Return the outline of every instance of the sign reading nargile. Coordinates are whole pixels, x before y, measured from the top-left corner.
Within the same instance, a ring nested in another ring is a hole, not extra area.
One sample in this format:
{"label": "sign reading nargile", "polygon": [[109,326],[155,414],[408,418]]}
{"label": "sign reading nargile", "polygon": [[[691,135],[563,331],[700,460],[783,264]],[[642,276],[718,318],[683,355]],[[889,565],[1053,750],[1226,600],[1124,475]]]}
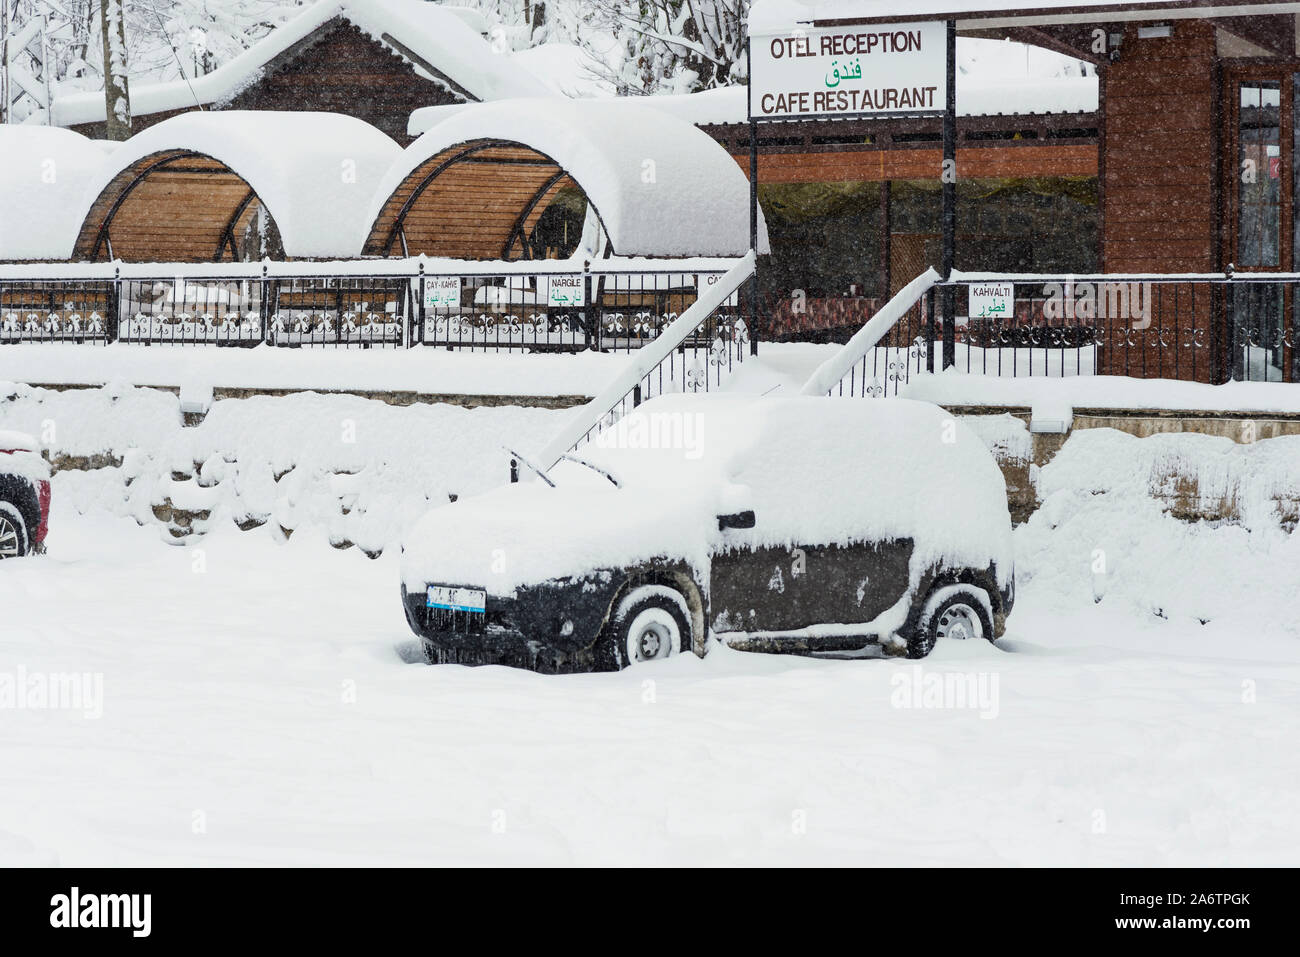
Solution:
{"label": "sign reading nargile", "polygon": [[943,22],[795,30],[781,35],[751,37],[751,59],[750,117],[755,120],[839,116],[938,113],[945,109],[947,95],[946,26]]}

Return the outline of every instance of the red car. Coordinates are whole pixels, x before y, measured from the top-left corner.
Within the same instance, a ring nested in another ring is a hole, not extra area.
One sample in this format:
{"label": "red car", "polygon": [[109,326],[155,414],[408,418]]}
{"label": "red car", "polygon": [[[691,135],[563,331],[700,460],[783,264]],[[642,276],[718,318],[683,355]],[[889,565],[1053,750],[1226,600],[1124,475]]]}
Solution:
{"label": "red car", "polygon": [[0,560],[42,552],[47,532],[51,493],[49,466],[40,455],[39,446],[30,436],[18,432],[0,431]]}

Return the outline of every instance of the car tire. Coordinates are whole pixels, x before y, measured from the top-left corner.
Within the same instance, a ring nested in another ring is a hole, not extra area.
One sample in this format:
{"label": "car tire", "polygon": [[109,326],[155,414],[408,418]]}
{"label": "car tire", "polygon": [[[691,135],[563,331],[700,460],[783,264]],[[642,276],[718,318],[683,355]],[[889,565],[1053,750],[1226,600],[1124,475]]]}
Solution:
{"label": "car tire", "polygon": [[691,647],[690,619],[685,599],[671,587],[657,585],[646,585],[635,588],[621,599],[610,621],[609,647],[616,671],[634,664],[667,659]]}
{"label": "car tire", "polygon": [[992,642],[996,638],[987,594],[977,586],[964,584],[937,587],[932,591],[922,611],[915,629],[907,641],[906,658],[921,659],[929,655],[939,640],[983,638]]}
{"label": "car tire", "polygon": [[29,546],[25,525],[20,514],[6,502],[0,502],[0,560],[7,558],[22,557],[28,554]]}

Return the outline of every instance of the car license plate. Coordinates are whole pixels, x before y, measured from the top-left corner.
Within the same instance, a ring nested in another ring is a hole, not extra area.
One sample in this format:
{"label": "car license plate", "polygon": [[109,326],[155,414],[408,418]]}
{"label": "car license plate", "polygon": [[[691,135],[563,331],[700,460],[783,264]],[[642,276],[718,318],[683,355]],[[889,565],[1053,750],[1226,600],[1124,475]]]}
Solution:
{"label": "car license plate", "polygon": [[426,608],[480,614],[486,613],[486,593],[484,589],[438,586],[429,586],[427,590]]}

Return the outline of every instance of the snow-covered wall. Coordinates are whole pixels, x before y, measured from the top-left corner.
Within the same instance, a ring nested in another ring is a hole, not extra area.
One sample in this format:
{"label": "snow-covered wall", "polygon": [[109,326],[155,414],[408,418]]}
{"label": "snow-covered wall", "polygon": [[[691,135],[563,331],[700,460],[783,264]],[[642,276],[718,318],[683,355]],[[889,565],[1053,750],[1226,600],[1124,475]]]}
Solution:
{"label": "snow-covered wall", "polygon": [[[1222,654],[1233,655],[1232,644],[1258,631],[1283,628],[1300,637],[1293,610],[1300,595],[1300,536],[1294,532],[1300,501],[1300,435],[1243,444],[1219,437],[1183,433],[1138,438],[1110,429],[1076,430],[1053,461],[1037,474],[1041,507],[1016,533],[1017,565],[1037,596],[1049,596],[1062,615],[1069,615],[1072,606],[1099,603],[1159,620],[1198,622],[1220,630],[1226,641]],[[1219,513],[1220,520],[1189,520]]]}
{"label": "snow-covered wall", "polygon": [[39,436],[55,465],[71,465],[55,475],[55,495],[72,501],[79,510],[102,509],[172,530],[179,536],[220,522],[262,527],[277,536],[305,527],[322,530],[335,545],[354,544],[373,554],[399,543],[402,531],[434,504],[447,503],[449,496],[474,494],[507,481],[509,459],[503,445],[531,452],[561,421],[566,412],[508,406],[470,410],[449,405],[393,406],[359,397],[310,393],[217,401],[199,427],[184,428],[178,396],[169,392],[123,386],[57,391],[0,383],[0,427]]}

